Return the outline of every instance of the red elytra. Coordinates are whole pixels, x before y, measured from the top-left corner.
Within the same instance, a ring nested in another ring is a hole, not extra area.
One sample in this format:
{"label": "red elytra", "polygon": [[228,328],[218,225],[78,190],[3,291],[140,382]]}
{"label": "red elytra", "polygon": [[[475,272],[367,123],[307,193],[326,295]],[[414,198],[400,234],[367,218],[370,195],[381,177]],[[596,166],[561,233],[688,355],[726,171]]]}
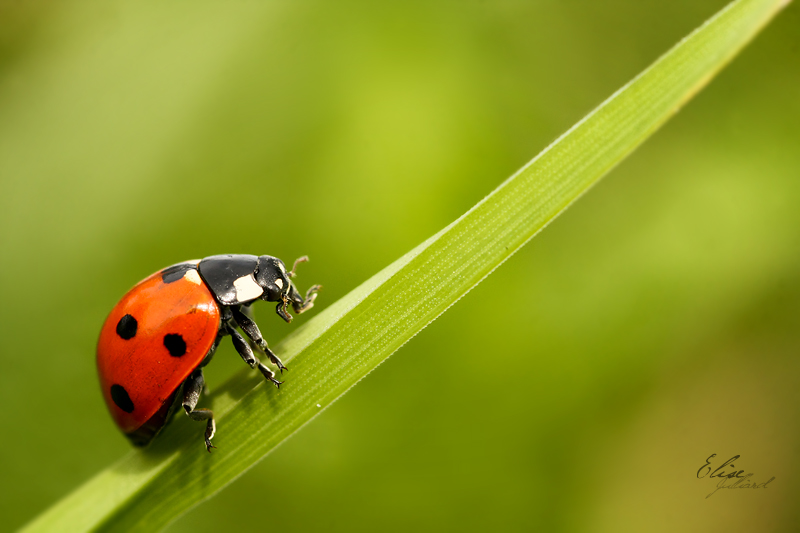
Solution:
{"label": "red elytra", "polygon": [[[195,276],[185,276],[176,281],[165,283],[160,272],[148,277],[131,289],[113,309],[102,327],[97,349],[97,365],[104,398],[115,421],[124,433],[131,434],[140,428],[164,406],[171,405],[174,393],[211,350],[219,333],[220,321],[220,308],[209,290],[194,270]],[[125,315],[133,316],[136,323],[135,335],[127,340],[118,334],[117,327]],[[167,335],[179,335],[185,344],[185,353],[175,356],[164,343]],[[125,401],[112,398],[111,389],[116,384],[127,393],[133,409],[128,412],[130,405],[118,405]]]}

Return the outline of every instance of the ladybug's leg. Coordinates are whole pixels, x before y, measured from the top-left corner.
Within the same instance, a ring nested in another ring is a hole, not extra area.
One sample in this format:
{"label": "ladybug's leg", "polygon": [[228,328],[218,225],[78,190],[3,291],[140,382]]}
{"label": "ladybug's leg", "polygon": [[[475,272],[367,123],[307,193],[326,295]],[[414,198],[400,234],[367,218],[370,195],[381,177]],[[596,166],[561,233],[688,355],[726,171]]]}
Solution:
{"label": "ladybug's leg", "polygon": [[232,306],[231,309],[234,321],[238,325],[260,350],[264,352],[269,358],[271,362],[275,365],[283,372],[286,368],[279,358],[271,351],[261,333],[256,323],[251,316],[248,316],[249,308],[242,309],[240,306]]}
{"label": "ladybug's leg", "polygon": [[282,383],[275,378],[275,373],[257,359],[252,350],[241,334],[230,324],[226,324],[225,327],[228,334],[230,334],[235,348],[240,355],[251,368],[258,368],[267,380],[271,381],[279,388]]}
{"label": "ladybug's leg", "polygon": [[197,421],[208,420],[205,435],[205,444],[209,452],[215,447],[210,443],[215,433],[215,424],[212,410],[203,408],[199,409],[195,408],[198,402],[204,387],[204,378],[201,368],[196,368],[184,383],[184,393],[182,405],[187,415],[192,419]]}

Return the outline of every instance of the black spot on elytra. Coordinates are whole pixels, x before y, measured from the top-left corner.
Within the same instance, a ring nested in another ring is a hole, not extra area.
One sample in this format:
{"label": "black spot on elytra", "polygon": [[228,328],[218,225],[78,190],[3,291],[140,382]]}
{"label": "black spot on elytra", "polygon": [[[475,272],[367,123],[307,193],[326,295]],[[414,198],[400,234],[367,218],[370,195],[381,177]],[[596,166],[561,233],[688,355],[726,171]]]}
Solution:
{"label": "black spot on elytra", "polygon": [[134,405],[129,395],[123,386],[117,384],[111,385],[110,391],[112,399],[118,407],[127,413],[132,413],[134,409]]}
{"label": "black spot on elytra", "polygon": [[196,266],[191,264],[180,264],[169,267],[165,269],[161,272],[162,276],[162,281],[167,284],[177,281],[183,277],[187,271],[192,269],[196,269]]}
{"label": "black spot on elytra", "polygon": [[186,344],[184,340],[180,334],[167,334],[164,338],[164,345],[167,349],[172,357],[179,357],[183,356],[186,352]]}
{"label": "black spot on elytra", "polygon": [[116,327],[116,332],[122,339],[127,340],[131,339],[136,335],[138,327],[138,321],[131,315],[126,313],[119,321]]}

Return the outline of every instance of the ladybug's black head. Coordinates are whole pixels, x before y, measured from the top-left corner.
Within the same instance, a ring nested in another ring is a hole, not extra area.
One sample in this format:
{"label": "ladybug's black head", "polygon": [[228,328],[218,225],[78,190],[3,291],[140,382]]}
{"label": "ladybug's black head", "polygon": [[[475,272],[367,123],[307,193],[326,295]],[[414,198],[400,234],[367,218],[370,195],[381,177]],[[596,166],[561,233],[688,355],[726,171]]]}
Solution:
{"label": "ladybug's black head", "polygon": [[[265,255],[259,257],[257,271],[255,275],[256,281],[263,289],[262,300],[278,303],[276,311],[287,323],[293,319],[286,310],[287,306],[291,305],[295,312],[301,313],[312,307],[315,296],[320,287],[316,286],[312,287],[304,300],[290,279],[294,276],[294,271],[288,273],[283,262],[277,258]],[[294,266],[309,259],[305,256],[296,261]]]}
{"label": "ladybug's black head", "polygon": [[260,298],[266,301],[279,302],[288,300],[292,285],[289,275],[283,262],[279,259],[273,256],[263,255],[258,258],[258,264],[257,271],[255,275],[256,282],[263,288],[264,292]]}

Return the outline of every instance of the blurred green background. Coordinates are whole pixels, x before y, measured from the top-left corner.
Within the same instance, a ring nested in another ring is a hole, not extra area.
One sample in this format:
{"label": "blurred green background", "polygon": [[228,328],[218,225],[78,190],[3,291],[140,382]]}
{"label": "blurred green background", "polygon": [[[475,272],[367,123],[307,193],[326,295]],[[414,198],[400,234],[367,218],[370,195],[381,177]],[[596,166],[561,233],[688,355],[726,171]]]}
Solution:
{"label": "blurred green background", "polygon": [[[722,0],[386,2],[62,2],[37,0],[0,2],[0,295],[2,442],[0,457],[0,530],[14,530],[130,449],[106,411],[97,386],[93,349],[104,316],[131,285],[164,265],[218,253],[274,254],[288,261],[307,253],[313,261],[301,267],[298,285],[324,284],[318,303],[324,307],[459,216],[569,127],[726,3]],[[800,290],[800,6],[792,5],[716,80],[646,144],[537,238],[321,416],[225,490],[170,525],[169,532],[242,531],[795,531],[798,526]],[[711,453],[723,460],[739,453],[737,465],[761,481],[776,477],[768,489],[713,492],[715,482],[695,475]],[[226,342],[205,375],[212,389],[245,366]],[[308,316],[287,327],[266,304],[256,310],[262,330],[273,345]]]}

